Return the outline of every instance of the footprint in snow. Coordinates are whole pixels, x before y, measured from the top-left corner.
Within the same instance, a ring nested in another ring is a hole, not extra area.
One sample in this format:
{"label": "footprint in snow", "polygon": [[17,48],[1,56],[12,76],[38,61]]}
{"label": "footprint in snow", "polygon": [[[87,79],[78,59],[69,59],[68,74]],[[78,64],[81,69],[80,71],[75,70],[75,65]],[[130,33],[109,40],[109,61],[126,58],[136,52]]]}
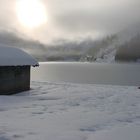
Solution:
{"label": "footprint in snow", "polygon": [[61,98],[53,97],[44,97],[46,98],[40,97],[42,98],[37,99],[41,101],[52,100],[59,100]]}

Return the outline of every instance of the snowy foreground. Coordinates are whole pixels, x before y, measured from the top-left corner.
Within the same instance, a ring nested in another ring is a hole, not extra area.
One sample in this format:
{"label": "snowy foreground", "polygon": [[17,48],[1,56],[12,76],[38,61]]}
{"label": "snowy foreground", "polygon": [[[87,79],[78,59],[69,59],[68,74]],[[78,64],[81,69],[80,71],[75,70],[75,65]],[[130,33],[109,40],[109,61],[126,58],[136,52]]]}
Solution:
{"label": "snowy foreground", "polygon": [[125,86],[91,85],[70,84],[66,83],[56,84],[58,83],[40,82],[32,82],[31,86],[32,90],[24,93],[12,96],[0,96],[0,140],[140,140],[140,90],[136,87]]}

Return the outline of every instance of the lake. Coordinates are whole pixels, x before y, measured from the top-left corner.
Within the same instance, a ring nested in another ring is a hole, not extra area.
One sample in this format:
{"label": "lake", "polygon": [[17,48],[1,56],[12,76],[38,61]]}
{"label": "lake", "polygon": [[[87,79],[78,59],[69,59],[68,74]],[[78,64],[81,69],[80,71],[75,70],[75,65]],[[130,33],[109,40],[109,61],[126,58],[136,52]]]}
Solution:
{"label": "lake", "polygon": [[44,63],[40,63],[40,66],[36,68],[32,68],[31,71],[31,80],[34,81],[40,81],[59,82],[63,82],[89,84],[103,84],[120,85],[139,86],[140,86],[140,64],[124,64],[126,63],[117,64],[97,63],[93,63],[73,62],[46,62]]}

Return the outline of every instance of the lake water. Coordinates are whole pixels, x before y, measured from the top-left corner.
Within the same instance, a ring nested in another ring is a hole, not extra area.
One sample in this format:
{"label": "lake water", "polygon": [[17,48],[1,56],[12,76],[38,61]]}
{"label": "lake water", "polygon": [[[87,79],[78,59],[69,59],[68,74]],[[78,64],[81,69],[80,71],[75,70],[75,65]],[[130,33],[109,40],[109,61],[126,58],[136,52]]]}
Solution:
{"label": "lake water", "polygon": [[96,63],[87,63],[69,62],[49,62],[45,63],[40,63],[40,66],[36,68],[32,68],[31,73],[31,80],[34,81],[40,81],[59,82],[68,82],[77,83],[96,84],[103,84],[120,85],[139,86],[140,86],[140,64],[116,64]]}

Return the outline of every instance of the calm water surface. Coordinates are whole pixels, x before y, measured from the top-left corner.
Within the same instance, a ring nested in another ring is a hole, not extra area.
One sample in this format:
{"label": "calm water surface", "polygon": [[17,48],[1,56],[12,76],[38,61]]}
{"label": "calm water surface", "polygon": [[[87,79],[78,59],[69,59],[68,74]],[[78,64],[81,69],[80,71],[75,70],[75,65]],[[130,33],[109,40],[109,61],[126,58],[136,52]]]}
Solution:
{"label": "calm water surface", "polygon": [[31,75],[31,80],[34,81],[40,81],[59,82],[68,82],[77,83],[96,84],[102,84],[121,85],[125,85],[140,86],[140,64],[115,64],[95,63],[84,63],[62,62],[49,62],[45,63],[40,63],[40,67],[36,68],[32,68]]}

